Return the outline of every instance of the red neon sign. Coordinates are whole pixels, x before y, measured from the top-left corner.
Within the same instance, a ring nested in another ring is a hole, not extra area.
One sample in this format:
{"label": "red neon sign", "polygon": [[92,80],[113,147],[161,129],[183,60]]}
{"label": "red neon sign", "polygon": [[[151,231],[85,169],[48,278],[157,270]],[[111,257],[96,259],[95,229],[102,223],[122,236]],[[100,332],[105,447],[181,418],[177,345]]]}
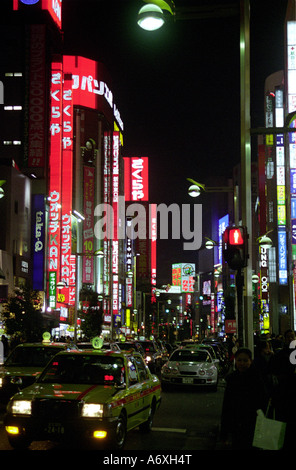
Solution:
{"label": "red neon sign", "polygon": [[149,201],[148,172],[148,157],[125,157],[124,160],[124,179],[125,197],[127,201]]}
{"label": "red neon sign", "polygon": [[106,74],[103,65],[96,61],[79,56],[64,56],[64,72],[67,73],[72,74],[72,81],[73,99],[75,105],[81,105],[93,109],[99,109],[110,118],[113,120],[113,95],[106,82],[104,79]]}
{"label": "red neon sign", "polygon": [[[61,174],[62,154],[61,150],[62,134],[62,62],[56,62],[52,64],[51,87],[51,109],[50,124],[51,144],[50,163],[49,186],[49,195],[50,199],[49,212],[49,222],[48,251],[49,255],[48,264],[48,271],[55,273],[55,280],[60,270],[60,259],[61,209]],[[50,307],[56,308],[56,299],[51,299]],[[53,286],[54,291],[57,286]]]}
{"label": "red neon sign", "polygon": [[72,225],[72,195],[73,173],[73,111],[72,88],[71,90],[72,81],[64,77],[62,108],[62,119],[63,123],[62,132],[62,220],[61,243],[61,280],[64,281],[67,287],[62,292],[64,295],[64,302],[74,304],[75,296],[75,279],[73,280],[73,273],[71,257],[71,249],[72,235],[71,231]]}

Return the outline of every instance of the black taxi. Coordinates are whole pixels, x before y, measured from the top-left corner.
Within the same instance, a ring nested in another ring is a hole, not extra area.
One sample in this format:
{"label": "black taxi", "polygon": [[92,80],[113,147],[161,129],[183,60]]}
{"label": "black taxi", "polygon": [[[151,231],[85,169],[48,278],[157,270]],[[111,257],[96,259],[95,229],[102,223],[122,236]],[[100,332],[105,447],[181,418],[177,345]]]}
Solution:
{"label": "black taxi", "polygon": [[127,432],[136,427],[143,431],[151,430],[153,416],[161,401],[161,388],[159,379],[151,373],[140,354],[136,353],[99,350],[62,352],[55,356],[37,379],[35,383],[13,396],[7,406],[7,412],[4,418],[5,429],[11,446],[15,448],[28,448],[33,441],[47,440],[60,442],[65,441],[80,444],[90,444],[100,448],[104,447],[120,449],[124,446]]}

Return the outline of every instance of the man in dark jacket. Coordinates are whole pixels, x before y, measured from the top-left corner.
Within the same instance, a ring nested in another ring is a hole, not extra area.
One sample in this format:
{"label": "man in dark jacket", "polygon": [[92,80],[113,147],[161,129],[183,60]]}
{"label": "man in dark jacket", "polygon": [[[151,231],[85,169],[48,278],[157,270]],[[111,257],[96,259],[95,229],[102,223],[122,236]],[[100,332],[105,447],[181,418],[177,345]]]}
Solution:
{"label": "man in dark jacket", "polygon": [[226,445],[231,445],[233,450],[242,449],[251,449],[255,427],[257,414],[257,410],[261,408],[265,414],[268,398],[263,379],[260,373],[253,364],[251,351],[246,348],[240,348],[235,355],[235,371],[228,376],[223,403],[221,421],[221,441]]}

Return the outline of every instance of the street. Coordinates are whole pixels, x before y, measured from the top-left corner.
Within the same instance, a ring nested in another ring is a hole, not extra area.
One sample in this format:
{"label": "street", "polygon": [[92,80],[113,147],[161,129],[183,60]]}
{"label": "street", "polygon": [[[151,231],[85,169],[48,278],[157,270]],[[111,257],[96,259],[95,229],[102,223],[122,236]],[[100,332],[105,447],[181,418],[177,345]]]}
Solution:
{"label": "street", "polygon": [[[152,432],[148,434],[142,434],[136,429],[128,433],[126,443],[123,451],[128,454],[128,451],[144,451],[148,452],[161,451],[177,451],[182,453],[183,451],[210,450],[215,450],[224,390],[222,379],[219,384],[217,392],[208,391],[199,389],[174,390],[162,393],[162,403],[154,418]],[[32,442],[29,450],[62,450],[64,447],[58,443],[42,442]],[[12,450],[7,440],[4,429],[3,422],[3,409],[0,418],[0,450]]]}

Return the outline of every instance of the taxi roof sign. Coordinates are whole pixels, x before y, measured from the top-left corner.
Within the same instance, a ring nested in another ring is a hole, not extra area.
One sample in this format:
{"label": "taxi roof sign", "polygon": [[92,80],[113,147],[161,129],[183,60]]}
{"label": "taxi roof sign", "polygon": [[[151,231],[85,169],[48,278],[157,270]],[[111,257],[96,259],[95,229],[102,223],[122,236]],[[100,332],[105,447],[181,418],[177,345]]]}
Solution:
{"label": "taxi roof sign", "polygon": [[94,337],[91,342],[94,349],[101,349],[103,345],[103,339],[99,337]]}

